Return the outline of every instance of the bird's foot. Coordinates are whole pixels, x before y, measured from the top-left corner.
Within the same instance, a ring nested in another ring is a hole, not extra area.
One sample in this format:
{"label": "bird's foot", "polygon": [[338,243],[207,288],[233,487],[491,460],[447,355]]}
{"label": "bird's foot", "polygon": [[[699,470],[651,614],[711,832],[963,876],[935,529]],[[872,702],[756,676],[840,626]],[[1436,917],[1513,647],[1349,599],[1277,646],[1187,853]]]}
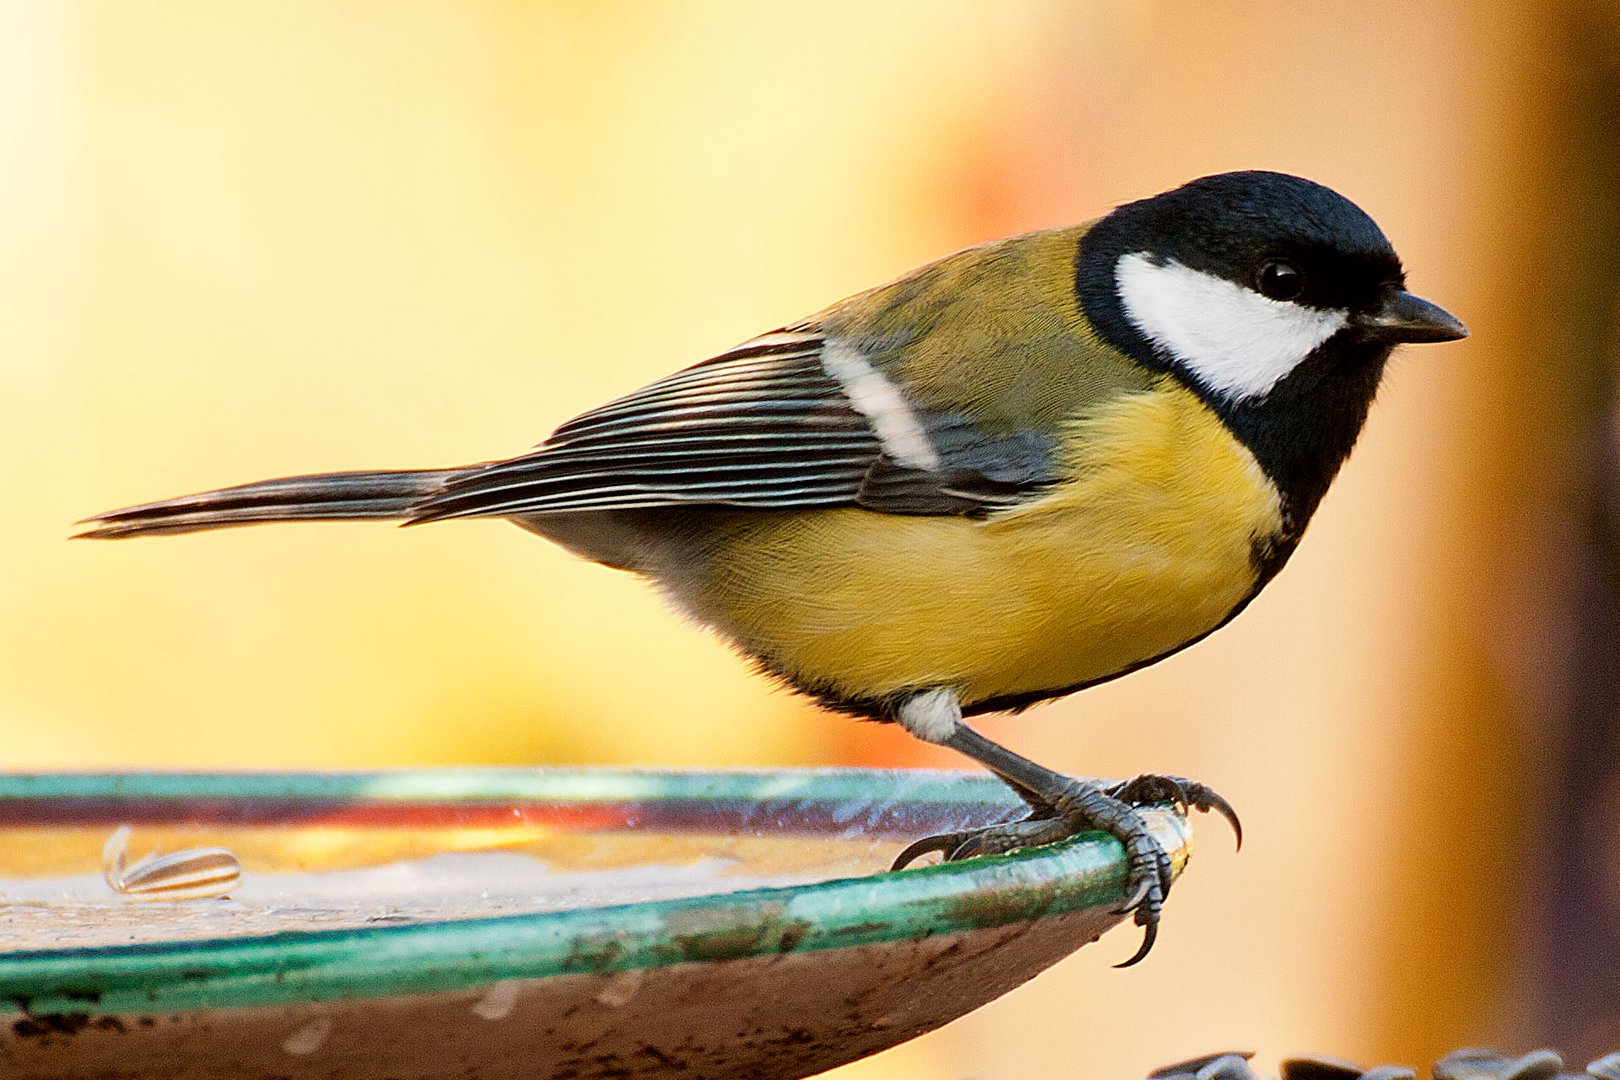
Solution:
{"label": "bird's foot", "polygon": [[1235,810],[1225,798],[1206,785],[1184,777],[1154,774],[1144,774],[1108,789],[1108,794],[1136,806],[1168,802],[1174,803],[1183,811],[1193,809],[1206,813],[1214,811],[1227,821],[1234,833],[1236,848],[1241,849],[1243,836],[1242,824]]}
{"label": "bird's foot", "polygon": [[1229,802],[1205,785],[1179,777],[1144,775],[1111,786],[1072,780],[1050,796],[1033,797],[1028,790],[1015,787],[1033,807],[1028,818],[975,830],[943,834],[915,841],[899,854],[890,870],[900,870],[927,852],[940,852],[946,862],[977,856],[1001,854],[1028,847],[1052,843],[1086,831],[1103,831],[1121,841],[1130,867],[1122,913],[1134,913],[1134,921],[1144,929],[1144,940],[1135,954],[1118,967],[1132,966],[1146,956],[1155,942],[1162,909],[1174,878],[1171,861],[1150,830],[1138,807],[1169,802],[1183,810],[1218,811],[1232,826],[1241,845],[1241,825]]}
{"label": "bird's foot", "polygon": [[976,856],[1003,854],[1024,848],[1057,842],[1073,835],[1073,831],[1062,818],[1051,816],[1050,811],[1037,810],[1026,819],[989,826],[974,830],[940,834],[923,838],[911,844],[898,855],[891,867],[891,871],[902,869],[920,857],[931,852],[940,852],[945,863]]}

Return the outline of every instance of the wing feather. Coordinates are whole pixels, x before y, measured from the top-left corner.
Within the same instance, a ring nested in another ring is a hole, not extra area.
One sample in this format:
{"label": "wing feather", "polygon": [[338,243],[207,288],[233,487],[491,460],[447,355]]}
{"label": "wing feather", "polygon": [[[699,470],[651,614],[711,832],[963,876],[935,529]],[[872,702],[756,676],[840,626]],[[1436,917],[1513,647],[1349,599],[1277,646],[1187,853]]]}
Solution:
{"label": "wing feather", "polygon": [[785,332],[763,336],[564,423],[532,453],[461,473],[412,514],[415,521],[474,516],[501,516],[690,504],[766,508],[852,505],[866,471],[882,452],[880,440],[818,359],[822,340],[813,334]]}
{"label": "wing feather", "polygon": [[1026,499],[1051,482],[1052,440],[1040,435],[986,435],[960,412],[934,413],[914,407],[910,418],[939,453],[939,470],[900,465],[890,458],[870,416],[853,402],[842,381],[823,364],[824,338],[809,331],[777,331],[681,371],[566,422],[532,453],[456,473],[439,491],[413,508],[412,521],[699,505],[765,509],[860,507],[893,514],[981,515]]}

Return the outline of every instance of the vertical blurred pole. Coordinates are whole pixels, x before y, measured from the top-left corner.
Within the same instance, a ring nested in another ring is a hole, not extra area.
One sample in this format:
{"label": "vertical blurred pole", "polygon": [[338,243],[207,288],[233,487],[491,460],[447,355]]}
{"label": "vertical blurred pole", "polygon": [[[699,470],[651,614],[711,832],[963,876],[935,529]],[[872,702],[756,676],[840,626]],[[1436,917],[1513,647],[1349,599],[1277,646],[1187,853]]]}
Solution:
{"label": "vertical blurred pole", "polygon": [[1615,389],[1620,267],[1620,7],[1595,0],[1508,0],[1473,13],[1480,92],[1468,113],[1439,123],[1466,123],[1476,142],[1477,173],[1457,198],[1477,201],[1476,309],[1466,312],[1479,365],[1466,373],[1457,445],[1464,446],[1438,579],[1446,582],[1437,607],[1454,615],[1423,648],[1432,661],[1416,716],[1436,716],[1417,746],[1417,790],[1404,794],[1400,877],[1409,884],[1382,974],[1382,1045],[1395,1058],[1418,1062],[1459,1043],[1556,1044],[1577,1061],[1620,1047],[1620,722],[1620,466]]}
{"label": "vertical blurred pole", "polygon": [[1542,241],[1546,302],[1530,321],[1532,341],[1548,351],[1539,359],[1549,378],[1569,379],[1571,389],[1562,458],[1565,480],[1549,513],[1561,524],[1559,545],[1528,554],[1558,568],[1545,603],[1563,638],[1564,670],[1527,672],[1526,684],[1540,693],[1539,813],[1530,819],[1519,884],[1522,951],[1513,985],[1531,989],[1536,1008],[1519,1013],[1538,1035],[1580,1060],[1620,1048],[1620,451],[1615,370],[1620,353],[1616,322],[1620,311],[1620,14],[1613,5],[1576,1],[1554,15],[1555,56],[1547,70],[1560,94],[1544,196],[1553,203],[1552,227]]}
{"label": "vertical blurred pole", "polygon": [[1413,773],[1421,790],[1408,795],[1403,877],[1415,884],[1388,962],[1384,1043],[1395,1057],[1418,1061],[1460,1043],[1549,1044],[1582,1061],[1620,1046],[1620,689],[1620,447],[1616,440],[1616,317],[1620,302],[1620,10],[1585,0],[1549,5],[1516,0],[1479,13],[1494,72],[1478,108],[1491,117],[1478,192],[1485,205],[1478,272],[1487,306],[1469,318],[1488,364],[1469,373],[1468,476],[1459,477],[1446,576],[1454,620],[1426,650],[1435,660],[1428,687],[1436,717]]}

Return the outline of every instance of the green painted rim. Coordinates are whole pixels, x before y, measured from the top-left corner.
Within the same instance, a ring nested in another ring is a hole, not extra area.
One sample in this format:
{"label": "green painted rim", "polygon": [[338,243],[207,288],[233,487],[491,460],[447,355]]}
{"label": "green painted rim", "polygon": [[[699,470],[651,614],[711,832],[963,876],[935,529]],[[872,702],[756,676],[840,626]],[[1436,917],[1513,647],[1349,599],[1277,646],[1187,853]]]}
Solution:
{"label": "green painted rim", "polygon": [[[100,948],[0,952],[0,998],[26,1013],[153,1013],[458,991],[502,980],[619,972],[666,965],[914,940],[1092,909],[1111,911],[1122,899],[1127,864],[1117,840],[1090,833],[1063,843],[1004,856],[810,884],[660,901],[473,919]],[[688,803],[735,807],[799,805],[830,822],[856,822],[876,804],[901,805],[935,822],[990,807],[1015,808],[1018,802],[997,781],[973,774],[863,770],[698,773],[583,769],[461,769],[341,774],[64,774],[0,777],[0,815],[18,825],[17,807],[47,800],[110,800],[150,806],[153,800],[311,800],[483,802],[522,799],[595,803]],[[1190,830],[1179,816],[1164,814],[1161,834],[1179,868],[1190,848]]]}

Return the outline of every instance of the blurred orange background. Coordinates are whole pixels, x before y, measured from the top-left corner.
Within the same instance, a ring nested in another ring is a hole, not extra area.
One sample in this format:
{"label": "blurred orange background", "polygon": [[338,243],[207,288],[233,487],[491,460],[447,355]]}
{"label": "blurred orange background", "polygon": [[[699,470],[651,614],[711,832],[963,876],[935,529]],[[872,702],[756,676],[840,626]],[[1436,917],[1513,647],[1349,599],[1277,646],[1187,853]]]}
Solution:
{"label": "blurred orange background", "polygon": [[90,511],[303,470],[449,465],[520,452],[574,413],[967,243],[1081,219],[1206,173],[1259,166],[1304,174],[1342,191],[1378,219],[1407,262],[1412,287],[1465,319],[1471,340],[1399,356],[1363,441],[1289,569],[1229,630],[1151,670],[985,729],[1038,761],[1082,774],[1187,773],[1222,789],[1244,813],[1250,842],[1236,858],[1212,825],[1149,963],[1114,972],[1136,943],[1121,933],[948,1029],[837,1073],[848,1079],[1135,1077],[1165,1062],[1225,1047],[1418,1062],[1462,1043],[1562,1043],[1576,1054],[1620,1047],[1615,976],[1559,966],[1620,938],[1620,844],[1580,809],[1612,804],[1615,730],[1613,581],[1602,537],[1616,303],[1620,14],[1600,3],[1274,4],[825,2],[810,7],[737,3],[17,3],[0,5],[0,406],[7,518],[0,542],[0,761],[7,769],[386,766],[443,763],[628,763],[658,765],[960,764],[891,730],[850,723],[771,688],[628,576],[587,565],[505,524],[285,527],[125,544],[67,544],[70,523]]}

